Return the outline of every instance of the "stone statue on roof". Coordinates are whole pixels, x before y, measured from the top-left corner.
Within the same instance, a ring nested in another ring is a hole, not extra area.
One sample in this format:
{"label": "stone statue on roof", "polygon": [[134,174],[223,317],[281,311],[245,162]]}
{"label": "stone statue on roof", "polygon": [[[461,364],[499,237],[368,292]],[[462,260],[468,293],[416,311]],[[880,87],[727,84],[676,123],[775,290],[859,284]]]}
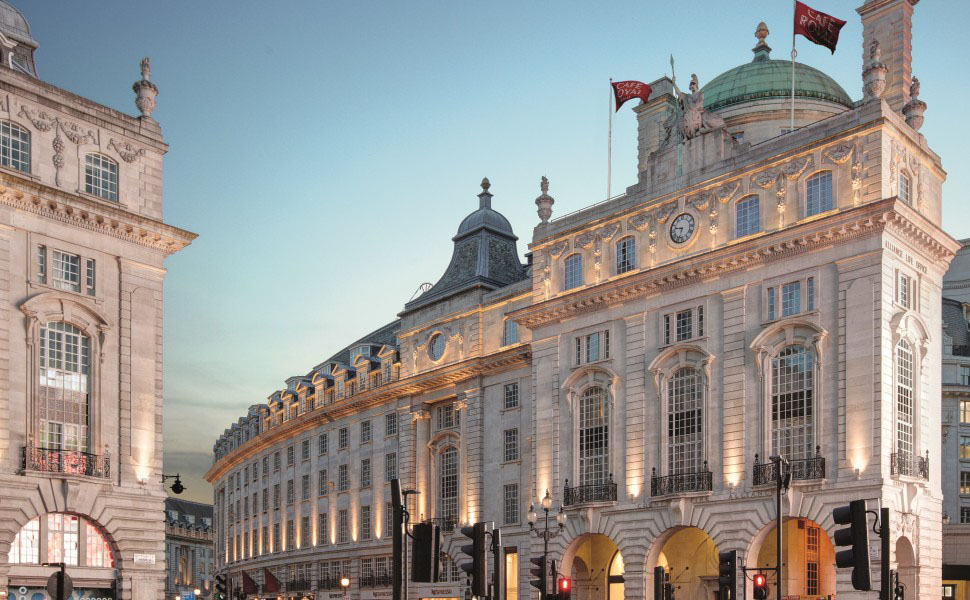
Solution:
{"label": "stone statue on roof", "polygon": [[696,74],[692,74],[689,86],[690,93],[684,93],[673,83],[678,99],[678,110],[679,116],[678,123],[683,139],[688,140],[707,132],[726,128],[724,120],[720,116],[704,110],[704,94],[699,88],[699,83]]}

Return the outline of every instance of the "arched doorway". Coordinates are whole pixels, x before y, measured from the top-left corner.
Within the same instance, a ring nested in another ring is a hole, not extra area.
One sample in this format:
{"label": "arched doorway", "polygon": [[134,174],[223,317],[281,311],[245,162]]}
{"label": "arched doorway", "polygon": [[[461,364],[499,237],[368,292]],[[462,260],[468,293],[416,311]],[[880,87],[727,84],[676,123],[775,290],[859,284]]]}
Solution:
{"label": "arched doorway", "polygon": [[915,553],[912,545],[908,538],[901,536],[897,539],[895,546],[895,556],[900,583],[904,586],[905,594],[906,598],[914,598],[918,597]]}
{"label": "arched doorway", "polygon": [[684,527],[675,531],[664,541],[654,566],[665,569],[678,599],[712,599],[717,589],[718,567],[718,550],[712,538],[702,529],[695,527]]}
{"label": "arched doorway", "polygon": [[558,567],[560,573],[569,575],[573,580],[573,597],[577,600],[622,600],[624,596],[624,562],[618,547],[610,538],[602,534],[585,534],[572,542],[563,555],[562,565]]}
{"label": "arched doorway", "polygon": [[[784,581],[783,592],[785,596],[809,596],[814,597],[834,595],[836,590],[835,550],[827,532],[815,522],[806,518],[789,518],[783,523],[782,560],[784,568]],[[776,526],[773,524],[765,527],[755,540],[760,542],[760,546],[757,550],[757,558],[753,566],[765,569],[775,567],[777,557]],[[766,571],[768,582],[772,589],[777,585],[776,574],[772,571]]]}

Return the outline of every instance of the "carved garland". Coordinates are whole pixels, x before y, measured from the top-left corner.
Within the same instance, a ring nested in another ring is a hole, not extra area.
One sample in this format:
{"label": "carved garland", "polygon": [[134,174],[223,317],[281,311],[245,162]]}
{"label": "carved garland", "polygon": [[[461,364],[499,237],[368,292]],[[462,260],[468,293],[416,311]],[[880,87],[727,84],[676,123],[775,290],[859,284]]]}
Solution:
{"label": "carved garland", "polygon": [[111,138],[107,148],[113,148],[125,162],[130,163],[134,161],[141,156],[145,155],[146,151],[142,148],[138,148],[127,142],[119,142]]}
{"label": "carved garland", "polygon": [[89,140],[93,142],[97,139],[93,130],[83,131],[78,124],[68,121],[61,120],[60,117],[49,115],[46,111],[29,109],[22,104],[20,115],[26,118],[40,131],[47,132],[53,130],[55,135],[52,144],[54,152],[53,162],[55,166],[55,184],[61,188],[60,173],[61,169],[64,165],[64,158],[63,153],[65,146],[61,135],[62,131],[66,138],[76,145]]}

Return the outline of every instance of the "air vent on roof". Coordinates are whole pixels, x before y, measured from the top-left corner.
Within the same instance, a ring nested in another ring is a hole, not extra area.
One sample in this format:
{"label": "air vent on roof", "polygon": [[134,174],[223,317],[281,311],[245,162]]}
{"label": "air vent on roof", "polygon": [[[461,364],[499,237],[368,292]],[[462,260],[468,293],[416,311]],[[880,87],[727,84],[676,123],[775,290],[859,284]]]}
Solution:
{"label": "air vent on roof", "polygon": [[433,286],[433,284],[429,282],[425,282],[420,285],[409,300],[408,302],[412,301],[425,293],[430,290]]}

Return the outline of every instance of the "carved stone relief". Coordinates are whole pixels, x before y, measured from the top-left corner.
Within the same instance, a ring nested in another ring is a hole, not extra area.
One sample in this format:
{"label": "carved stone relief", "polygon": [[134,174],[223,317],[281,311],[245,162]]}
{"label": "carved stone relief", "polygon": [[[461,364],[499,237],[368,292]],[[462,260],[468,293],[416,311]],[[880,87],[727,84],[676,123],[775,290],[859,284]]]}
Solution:
{"label": "carved stone relief", "polygon": [[919,168],[919,173],[917,177],[916,196],[916,206],[917,210],[922,211],[924,207],[924,200],[923,193],[924,187],[925,169],[921,164]]}
{"label": "carved stone relief", "polygon": [[656,213],[656,218],[659,223],[664,224],[673,214],[677,208],[677,203],[671,203],[659,209]]}
{"label": "carved stone relief", "polygon": [[898,193],[898,185],[900,165],[906,163],[906,148],[900,143],[893,139],[890,163],[890,177],[889,186],[890,196],[896,196]]}
{"label": "carved stone relief", "polygon": [[713,195],[713,192],[703,192],[693,197],[688,200],[687,205],[699,211],[705,211],[710,203]]}
{"label": "carved stone relief", "polygon": [[560,257],[567,248],[569,244],[565,241],[560,241],[550,246],[549,251],[552,258],[556,258]]}
{"label": "carved stone relief", "polygon": [[652,217],[651,213],[642,213],[631,217],[628,221],[628,228],[631,228],[641,232],[647,229],[648,226]]}
{"label": "carved stone relief", "polygon": [[794,180],[801,176],[807,169],[811,169],[814,165],[814,158],[811,156],[807,156],[791,161],[785,165],[782,170],[785,176],[790,180]]}
{"label": "carved stone relief", "polygon": [[61,120],[58,116],[53,116],[42,110],[29,109],[25,106],[21,106],[20,115],[26,118],[40,131],[47,132],[53,130],[55,135],[52,144],[54,152],[53,162],[55,166],[55,184],[61,188],[60,171],[65,163],[63,152],[65,148],[65,144],[61,136],[61,132],[71,143],[78,144],[87,141],[93,142],[98,140],[93,130],[83,131],[78,124]]}
{"label": "carved stone relief", "polygon": [[779,175],[779,171],[775,169],[770,169],[760,173],[752,178],[752,183],[763,189],[768,189],[775,183]]}
{"label": "carved stone relief", "polygon": [[727,203],[740,191],[741,185],[741,180],[737,180],[735,181],[726,183],[715,190],[715,194],[721,203]]}
{"label": "carved stone relief", "polygon": [[622,225],[618,222],[606,226],[600,229],[598,233],[599,237],[603,240],[609,240],[613,238],[620,230],[620,225]]}
{"label": "carved stone relief", "polygon": [[854,144],[846,142],[827,149],[823,153],[825,157],[835,164],[843,164],[850,158],[854,151]]}
{"label": "carved stone relief", "polygon": [[592,232],[587,232],[577,237],[574,241],[574,246],[579,248],[588,249],[592,246],[597,236]]}
{"label": "carved stone relief", "polygon": [[861,204],[861,196],[863,164],[860,157],[857,156],[852,165],[852,177],[853,201],[855,205]]}
{"label": "carved stone relief", "polygon": [[127,142],[119,142],[111,138],[108,144],[108,148],[114,149],[125,162],[130,163],[134,161],[139,157],[145,155],[146,151],[142,148],[138,148]]}

